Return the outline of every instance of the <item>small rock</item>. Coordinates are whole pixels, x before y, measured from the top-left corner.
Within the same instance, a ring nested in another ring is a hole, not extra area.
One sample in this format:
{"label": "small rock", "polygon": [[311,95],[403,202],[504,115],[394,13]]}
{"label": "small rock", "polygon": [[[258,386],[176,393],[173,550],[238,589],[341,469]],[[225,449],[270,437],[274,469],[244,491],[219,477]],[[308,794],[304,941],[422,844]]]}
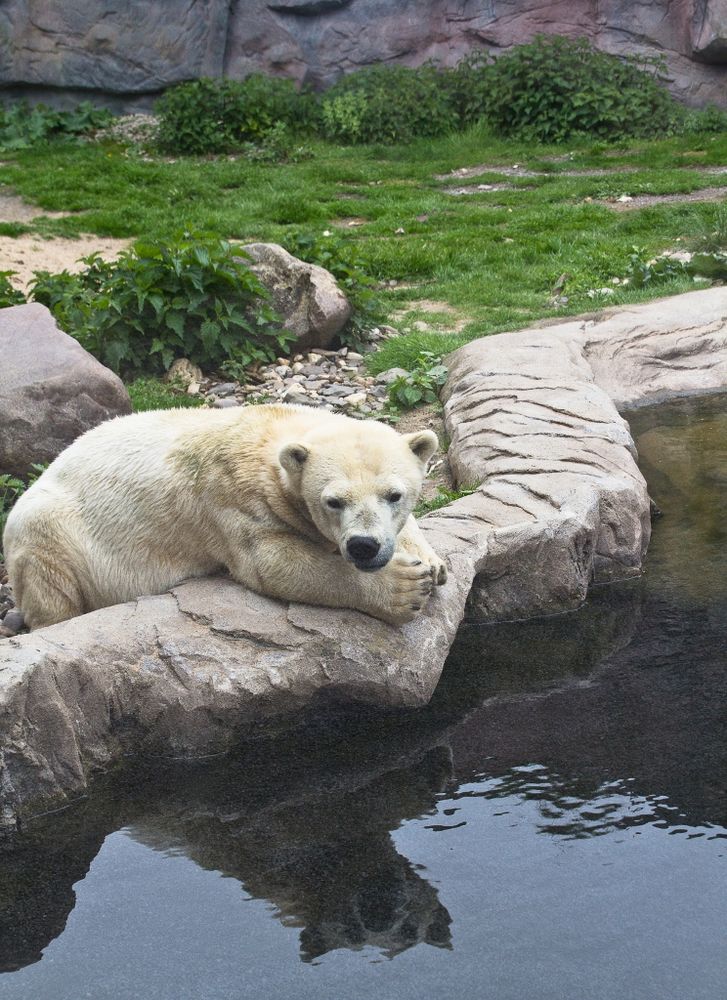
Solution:
{"label": "small rock", "polygon": [[399,378],[407,376],[409,373],[402,368],[394,367],[377,375],[375,380],[378,385],[389,385]]}
{"label": "small rock", "polygon": [[315,364],[319,363],[322,359],[322,355],[314,352],[309,352],[307,355],[307,361],[311,364]]}
{"label": "small rock", "polygon": [[350,395],[356,392],[355,388],[352,386],[344,384],[337,384],[324,387],[320,390],[322,396],[337,398]]}
{"label": "small rock", "polygon": [[16,634],[24,628],[25,624],[23,613],[18,609],[11,609],[6,614],[2,620],[2,627],[7,630],[12,634]]}
{"label": "small rock", "polygon": [[13,637],[16,633],[2,625],[0,625],[0,639],[5,638],[9,638]]}
{"label": "small rock", "polygon": [[165,376],[165,381],[172,383],[176,383],[186,388],[192,383],[200,383],[203,378],[203,374],[200,368],[195,364],[186,358],[179,358],[173,362]]}
{"label": "small rock", "polygon": [[292,374],[298,374],[304,371],[305,366],[300,362],[295,362],[291,367]]}
{"label": "small rock", "polygon": [[233,382],[227,382],[225,383],[219,383],[208,390],[208,394],[220,397],[226,396],[232,394],[238,386]]}
{"label": "small rock", "polygon": [[364,361],[364,356],[356,352],[349,351],[347,355],[347,359],[349,362],[360,363]]}
{"label": "small rock", "polygon": [[283,402],[292,405],[314,405],[313,400],[303,391],[299,388],[287,390],[283,396]]}
{"label": "small rock", "polygon": [[284,379],[290,375],[290,371],[289,367],[280,365],[274,368],[274,372],[280,377]]}
{"label": "small rock", "polygon": [[427,323],[421,320],[416,320],[412,325],[413,329],[419,332],[428,332],[431,328]]}
{"label": "small rock", "polygon": [[232,398],[216,398],[213,404],[213,408],[226,408],[235,407],[239,405],[236,399]]}
{"label": "small rock", "polygon": [[350,407],[358,406],[366,402],[367,397],[365,392],[355,392],[346,397],[343,402],[343,406]]}
{"label": "small rock", "polygon": [[190,382],[186,390],[187,394],[191,395],[195,395],[199,394],[200,390],[200,384],[197,382]]}

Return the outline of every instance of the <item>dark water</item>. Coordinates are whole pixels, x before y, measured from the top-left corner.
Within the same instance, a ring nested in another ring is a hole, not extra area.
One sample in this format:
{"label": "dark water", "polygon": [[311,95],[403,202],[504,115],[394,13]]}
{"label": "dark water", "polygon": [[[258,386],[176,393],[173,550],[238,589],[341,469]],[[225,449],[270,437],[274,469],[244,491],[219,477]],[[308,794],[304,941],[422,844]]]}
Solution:
{"label": "dark water", "polygon": [[717,1000],[727,993],[727,399],[640,412],[633,422],[644,468],[664,517],[657,521],[646,575],[640,580],[596,590],[579,613],[519,625],[463,628],[431,707],[415,714],[353,719],[249,750],[237,760],[127,773],[72,810],[33,824],[0,858],[0,998],[29,1000],[227,1000],[233,998],[344,1000],[473,997],[495,1000]]}

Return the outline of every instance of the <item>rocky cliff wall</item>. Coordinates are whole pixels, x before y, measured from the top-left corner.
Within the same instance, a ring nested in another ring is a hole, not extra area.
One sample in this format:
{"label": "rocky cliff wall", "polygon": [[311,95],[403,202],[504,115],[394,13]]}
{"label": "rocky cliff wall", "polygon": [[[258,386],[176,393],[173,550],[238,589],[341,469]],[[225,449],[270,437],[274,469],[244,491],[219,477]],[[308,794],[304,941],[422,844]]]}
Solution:
{"label": "rocky cliff wall", "polygon": [[173,0],[79,0],[61,5],[53,0],[5,0],[0,7],[0,84],[20,91],[77,99],[85,92],[108,95],[133,105],[172,84],[204,75],[240,78],[258,69],[320,86],[371,62],[395,61],[413,65],[432,59],[449,66],[473,49],[482,48],[495,51],[530,40],[537,32],[588,37],[603,50],[621,54],[665,55],[672,91],[690,105],[727,104],[727,6],[724,0],[475,0]]}

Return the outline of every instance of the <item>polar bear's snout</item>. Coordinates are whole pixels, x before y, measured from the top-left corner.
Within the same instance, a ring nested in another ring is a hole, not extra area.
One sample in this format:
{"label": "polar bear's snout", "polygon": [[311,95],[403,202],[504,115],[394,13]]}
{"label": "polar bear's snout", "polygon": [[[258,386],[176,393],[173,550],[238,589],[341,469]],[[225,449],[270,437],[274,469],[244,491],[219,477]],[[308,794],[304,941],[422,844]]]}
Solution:
{"label": "polar bear's snout", "polygon": [[371,572],[381,568],[389,562],[393,555],[395,546],[393,541],[388,541],[383,544],[371,535],[353,535],[347,541],[345,547],[346,557],[359,569],[366,572]]}

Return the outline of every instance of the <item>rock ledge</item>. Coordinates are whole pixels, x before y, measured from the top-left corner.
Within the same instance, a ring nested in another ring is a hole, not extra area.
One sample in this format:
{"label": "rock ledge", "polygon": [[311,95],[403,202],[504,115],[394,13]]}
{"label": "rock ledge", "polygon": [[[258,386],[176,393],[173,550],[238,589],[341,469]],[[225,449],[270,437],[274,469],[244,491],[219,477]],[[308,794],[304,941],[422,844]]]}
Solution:
{"label": "rock ledge", "polygon": [[718,288],[609,313],[598,319],[493,336],[469,344],[451,357],[444,415],[451,438],[450,463],[459,485],[478,486],[474,493],[423,519],[422,526],[450,566],[450,578],[418,620],[398,630],[359,613],[287,604],[254,594],[227,579],[190,580],[168,593],[105,609],[34,633],[0,641],[0,824],[10,827],[25,816],[62,804],[83,792],[92,773],[138,751],[186,756],[224,751],[251,734],[290,724],[304,710],[338,701],[411,708],[428,702],[464,614],[480,620],[524,617],[578,606],[592,580],[609,580],[639,572],[649,538],[649,500],[628,427],[617,410],[679,396],[727,389],[727,289]]}

